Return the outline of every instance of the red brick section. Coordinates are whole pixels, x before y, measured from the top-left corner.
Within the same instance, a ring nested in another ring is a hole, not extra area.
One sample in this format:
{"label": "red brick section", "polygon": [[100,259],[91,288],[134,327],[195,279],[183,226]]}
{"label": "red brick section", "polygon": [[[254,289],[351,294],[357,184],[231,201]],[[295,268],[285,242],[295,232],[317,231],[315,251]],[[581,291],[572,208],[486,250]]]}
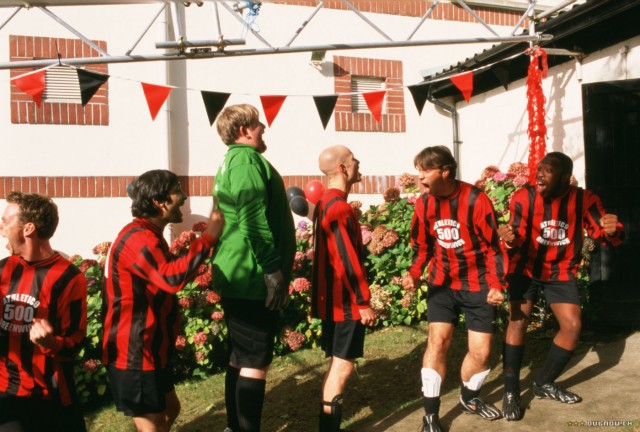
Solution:
{"label": "red brick section", "polygon": [[[344,94],[338,98],[334,113],[336,131],[379,132],[386,132],[397,133],[406,131],[404,104],[402,61],[349,57],[333,56],[334,68],[334,86],[336,94]],[[366,77],[385,78],[386,96],[386,113],[382,114],[381,122],[376,121],[369,112],[352,112],[351,90],[352,75]]]}
{"label": "red brick section", "polygon": [[[414,17],[422,17],[433,3],[432,1],[416,0],[350,0],[351,4],[361,12],[367,12]],[[493,25],[515,26],[524,11],[516,11],[470,5],[469,7],[484,21],[488,24]],[[475,18],[465,9],[457,4],[440,2],[433,11],[428,19],[468,22],[476,22]],[[317,7],[317,0],[272,0],[272,2],[280,4]],[[325,0],[323,8],[346,10],[345,4],[337,0]],[[523,27],[528,25],[527,20],[524,21]]]}
{"label": "red brick section", "polygon": [[[64,176],[48,177],[35,177],[0,177],[0,199],[5,199],[10,192],[15,190],[27,193],[37,193],[55,198],[109,198],[126,197],[126,186],[134,180],[135,176],[93,176],[71,177]],[[354,186],[351,192],[357,194],[383,194],[388,188],[396,186],[396,181],[399,175],[381,175],[379,176],[363,176],[362,181]],[[213,186],[214,176],[180,176],[181,183],[188,196],[210,196]],[[315,180],[324,181],[322,176],[295,175],[283,177],[286,188],[293,186],[303,188],[309,182]]]}
{"label": "red brick section", "polygon": [[[79,104],[43,102],[39,109],[32,98],[18,89],[15,85],[11,84],[11,123],[16,124],[88,125],[101,126],[109,125],[108,94],[108,82],[102,85],[85,107]],[[97,57],[101,54],[79,39],[68,39],[32,36],[9,35],[10,49],[10,61],[23,61],[41,59],[57,58],[57,51],[64,58]],[[87,69],[100,73],[107,74],[109,69],[106,64],[87,66]],[[33,70],[28,68],[10,70],[10,77],[13,78]],[[107,50],[105,41],[94,41],[103,50]]]}

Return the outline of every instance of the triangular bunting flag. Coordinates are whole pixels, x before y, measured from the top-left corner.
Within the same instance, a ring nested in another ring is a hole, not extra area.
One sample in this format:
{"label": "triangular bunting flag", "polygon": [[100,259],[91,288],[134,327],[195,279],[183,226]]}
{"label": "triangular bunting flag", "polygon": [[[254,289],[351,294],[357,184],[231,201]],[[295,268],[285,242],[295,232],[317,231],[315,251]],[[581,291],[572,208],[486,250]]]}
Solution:
{"label": "triangular bunting flag", "polygon": [[326,96],[313,96],[314,102],[315,104],[322,123],[325,130],[329,120],[335,108],[336,102],[337,104],[338,95],[328,95]]}
{"label": "triangular bunting flag", "polygon": [[494,67],[491,70],[505,90],[508,90],[509,78],[509,68],[505,65],[499,64]]}
{"label": "triangular bunting flag", "polygon": [[415,85],[411,86],[407,86],[413,98],[415,104],[420,116],[424,107],[424,106],[429,94],[430,86],[426,85]]}
{"label": "triangular bunting flag", "polygon": [[94,72],[83,69],[76,69],[78,77],[81,94],[82,105],[85,106],[98,90],[102,84],[103,84],[109,79],[109,75]]}
{"label": "triangular bunting flag", "polygon": [[45,81],[45,71],[43,68],[42,70],[26,75],[21,76],[12,80],[11,80],[18,89],[32,97],[39,108],[41,106],[42,96],[46,86]]}
{"label": "triangular bunting flag", "polygon": [[223,108],[227,101],[230,96],[230,93],[224,93],[208,91],[201,91],[201,93],[207,114],[210,123],[210,127],[213,124],[216,118]]}
{"label": "triangular bunting flag", "polygon": [[363,97],[368,107],[376,121],[379,122],[381,121],[382,106],[383,102],[386,92],[386,90],[378,91],[363,93]]}
{"label": "triangular bunting flag", "polygon": [[154,121],[160,109],[168,97],[172,89],[171,87],[162,86],[141,82],[141,83],[148,105],[152,119]]}
{"label": "triangular bunting flag", "polygon": [[270,96],[260,96],[261,103],[265,114],[268,125],[270,126],[277,115],[281,107],[287,96],[277,95]]}
{"label": "triangular bunting flag", "polygon": [[468,103],[472,94],[473,90],[473,72],[470,71],[450,78],[452,82],[462,93],[464,98]]}

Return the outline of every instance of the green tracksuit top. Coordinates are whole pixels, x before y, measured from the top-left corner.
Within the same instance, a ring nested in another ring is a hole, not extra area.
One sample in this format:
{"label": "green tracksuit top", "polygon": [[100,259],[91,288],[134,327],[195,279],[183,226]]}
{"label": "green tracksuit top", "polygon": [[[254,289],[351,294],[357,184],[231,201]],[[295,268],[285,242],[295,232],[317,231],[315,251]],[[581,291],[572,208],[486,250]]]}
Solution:
{"label": "green tracksuit top", "polygon": [[253,146],[241,144],[231,144],[215,177],[213,194],[219,199],[219,207],[225,218],[224,230],[215,251],[212,273],[214,289],[223,297],[254,300],[262,300],[266,298],[266,288],[263,275],[281,270],[287,283],[290,279],[296,248],[295,228],[292,215],[289,207],[282,177],[277,171]]}

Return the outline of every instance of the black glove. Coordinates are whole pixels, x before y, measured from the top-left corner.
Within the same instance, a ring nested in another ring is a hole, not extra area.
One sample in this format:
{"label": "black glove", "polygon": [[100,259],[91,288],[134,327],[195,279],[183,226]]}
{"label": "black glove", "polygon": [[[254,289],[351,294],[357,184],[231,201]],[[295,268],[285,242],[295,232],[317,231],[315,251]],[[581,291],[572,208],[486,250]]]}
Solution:
{"label": "black glove", "polygon": [[265,300],[265,307],[271,310],[275,310],[281,308],[285,303],[287,292],[287,288],[281,271],[269,274],[263,274],[267,289],[267,296]]}

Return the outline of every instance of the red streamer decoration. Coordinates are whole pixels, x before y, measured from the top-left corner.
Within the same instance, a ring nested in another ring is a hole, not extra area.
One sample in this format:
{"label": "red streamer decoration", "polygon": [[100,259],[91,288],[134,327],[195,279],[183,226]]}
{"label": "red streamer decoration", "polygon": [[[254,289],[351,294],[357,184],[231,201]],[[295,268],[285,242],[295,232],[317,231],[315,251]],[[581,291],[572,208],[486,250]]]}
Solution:
{"label": "red streamer decoration", "polygon": [[546,153],[546,140],[547,128],[545,124],[545,107],[546,99],[544,95],[541,83],[543,78],[547,77],[548,66],[547,61],[547,53],[541,48],[537,46],[526,50],[526,53],[531,57],[526,84],[527,88],[528,135],[530,144],[528,160],[529,176],[529,180],[530,184],[535,184],[537,169],[539,163]]}

